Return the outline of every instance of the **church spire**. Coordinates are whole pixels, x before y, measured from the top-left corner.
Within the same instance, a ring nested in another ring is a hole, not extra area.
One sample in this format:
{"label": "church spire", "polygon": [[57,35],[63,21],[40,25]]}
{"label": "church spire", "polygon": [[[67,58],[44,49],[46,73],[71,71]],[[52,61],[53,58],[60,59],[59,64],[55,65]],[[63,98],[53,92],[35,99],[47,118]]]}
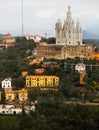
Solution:
{"label": "church spire", "polygon": [[71,13],[70,6],[68,6],[67,16],[66,21],[66,23],[70,24],[72,22]]}
{"label": "church spire", "polygon": [[70,11],[70,6],[68,6],[68,11]]}

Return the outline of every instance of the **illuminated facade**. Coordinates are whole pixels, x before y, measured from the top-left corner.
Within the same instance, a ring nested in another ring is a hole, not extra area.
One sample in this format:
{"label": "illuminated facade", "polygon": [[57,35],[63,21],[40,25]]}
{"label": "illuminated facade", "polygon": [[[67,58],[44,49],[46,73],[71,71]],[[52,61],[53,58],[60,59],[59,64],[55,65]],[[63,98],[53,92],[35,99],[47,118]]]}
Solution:
{"label": "illuminated facade", "polygon": [[36,76],[30,75],[32,76],[27,76],[26,79],[26,87],[54,87],[59,85],[59,77],[55,76]]}
{"label": "illuminated facade", "polygon": [[86,71],[80,71],[80,84],[84,85],[85,83],[84,79],[86,74]]}
{"label": "illuminated facade", "polygon": [[5,92],[5,96],[7,101],[13,101],[15,99],[15,95],[14,91],[10,89],[6,89]]}
{"label": "illuminated facade", "polygon": [[18,96],[20,101],[24,101],[28,99],[28,91],[25,89],[21,89],[23,90],[19,90]]}

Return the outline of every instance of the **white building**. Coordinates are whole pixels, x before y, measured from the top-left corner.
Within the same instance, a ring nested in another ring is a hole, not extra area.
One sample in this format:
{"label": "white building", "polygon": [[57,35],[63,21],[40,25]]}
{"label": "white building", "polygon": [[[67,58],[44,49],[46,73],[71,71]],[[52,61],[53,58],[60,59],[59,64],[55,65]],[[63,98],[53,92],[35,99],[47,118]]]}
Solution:
{"label": "white building", "polygon": [[[22,114],[22,107],[16,107],[13,105],[0,105],[0,114],[7,114],[5,115],[10,114],[8,115],[17,114]],[[32,111],[34,112],[35,110],[35,106],[30,107],[32,106],[24,106],[25,112],[27,114],[29,114],[31,110]]]}
{"label": "white building", "polygon": [[71,9],[70,11],[70,7],[69,5],[67,13],[66,20],[64,20],[64,22],[63,27],[60,19],[57,20],[55,29],[56,31],[56,44],[59,45],[73,45],[71,46],[76,45],[82,45],[82,30],[81,26],[79,22],[79,20],[77,20],[76,25],[74,22],[72,18]]}
{"label": "white building", "polygon": [[36,108],[35,109],[35,105],[31,106],[31,111],[33,111],[34,112]]}
{"label": "white building", "polygon": [[84,71],[86,70],[86,68],[85,64],[81,63],[79,63],[75,66],[75,70],[79,71],[77,72]]}
{"label": "white building", "polygon": [[11,78],[7,78],[3,80],[2,83],[2,88],[6,88],[4,89],[8,88],[7,89],[10,88],[11,88]]}
{"label": "white building", "polygon": [[27,40],[34,40],[36,42],[40,42],[41,38],[41,36],[37,34],[35,34],[29,35],[29,34],[25,36]]}
{"label": "white building", "polygon": [[15,108],[15,106],[13,105],[4,105],[6,106],[2,105],[0,107],[0,114],[21,114],[22,112],[22,108]]}

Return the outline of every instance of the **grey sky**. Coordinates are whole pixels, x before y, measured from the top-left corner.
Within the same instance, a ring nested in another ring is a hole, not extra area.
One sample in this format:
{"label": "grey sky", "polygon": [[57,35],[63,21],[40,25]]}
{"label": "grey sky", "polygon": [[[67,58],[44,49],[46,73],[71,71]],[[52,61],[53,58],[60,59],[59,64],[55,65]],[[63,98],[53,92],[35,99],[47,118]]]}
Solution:
{"label": "grey sky", "polygon": [[[99,0],[23,0],[24,7],[23,11],[24,15],[24,34],[33,33],[41,33],[39,34],[49,33],[49,35],[54,34],[55,30],[55,24],[58,18],[59,20],[59,17],[62,21],[63,22],[66,17],[66,14],[68,6],[69,5],[71,6],[72,18],[76,21],[78,17],[82,26],[83,30],[86,30],[90,32],[99,33],[99,17],[98,12],[99,14],[99,9],[98,4],[99,6]],[[21,0],[0,0],[0,33],[5,33],[10,32],[14,35],[20,35],[21,33]]]}

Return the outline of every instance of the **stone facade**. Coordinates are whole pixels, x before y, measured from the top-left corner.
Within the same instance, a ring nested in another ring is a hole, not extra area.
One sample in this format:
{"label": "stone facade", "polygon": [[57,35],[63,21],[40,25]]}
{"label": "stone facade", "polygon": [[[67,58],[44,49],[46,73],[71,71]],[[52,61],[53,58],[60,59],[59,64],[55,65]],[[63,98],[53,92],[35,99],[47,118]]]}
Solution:
{"label": "stone facade", "polygon": [[73,46],[69,45],[65,46],[62,48],[62,52],[61,55],[62,59],[71,58],[75,58],[76,57],[90,59],[90,56],[93,51],[93,45],[89,44],[87,45],[77,45]]}
{"label": "stone facade", "polygon": [[63,27],[61,22],[62,21],[58,19],[56,23],[56,28],[55,26],[56,32],[56,44],[59,45],[78,45],[78,44],[82,45],[82,30],[81,26],[79,22],[79,21],[78,19],[75,26],[73,19],[72,21],[72,15],[70,10],[70,6],[69,5],[67,13],[67,17],[65,21],[64,22]]}
{"label": "stone facade", "polygon": [[37,55],[40,56],[47,58],[50,58],[61,59],[61,50],[63,46],[63,45],[49,44],[45,43],[41,43],[37,45]]}
{"label": "stone facade", "polygon": [[46,45],[40,44],[38,44],[37,47],[37,55],[40,56],[47,58],[61,59],[72,58],[79,57],[81,58],[85,58],[89,59],[91,54],[93,51],[93,45],[90,44],[86,45],[74,45],[76,46],[69,45],[65,46],[63,45],[49,44],[51,45],[47,44]]}
{"label": "stone facade", "polygon": [[9,34],[11,33],[6,34],[6,35],[2,37],[2,44],[0,44],[0,46],[3,46],[7,48],[8,47],[14,47],[15,45],[15,38],[14,37]]}

